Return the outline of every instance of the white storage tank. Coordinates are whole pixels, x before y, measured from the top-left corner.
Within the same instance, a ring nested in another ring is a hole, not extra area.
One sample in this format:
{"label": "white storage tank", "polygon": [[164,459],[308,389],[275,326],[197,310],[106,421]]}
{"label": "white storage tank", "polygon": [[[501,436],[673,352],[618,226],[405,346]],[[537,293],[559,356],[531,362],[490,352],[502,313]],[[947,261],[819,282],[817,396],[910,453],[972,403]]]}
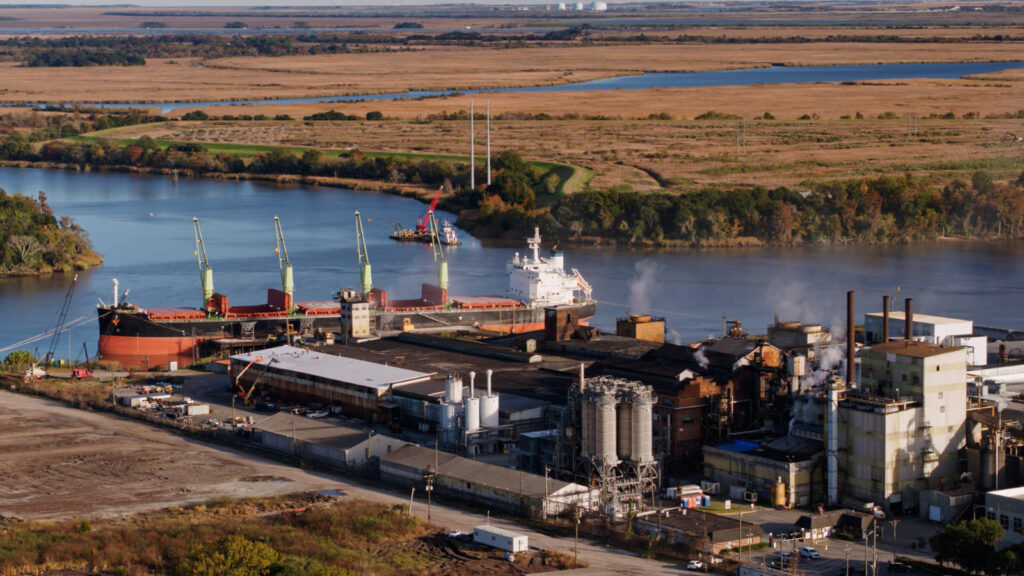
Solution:
{"label": "white storage tank", "polygon": [[643,393],[639,393],[634,396],[634,402],[631,407],[632,411],[632,437],[631,448],[633,462],[646,463],[653,462],[652,433],[653,428],[652,419],[652,412],[653,398],[648,389]]}
{"label": "white storage tank", "polygon": [[456,405],[448,402],[443,402],[441,405],[441,412],[440,425],[442,429],[451,429],[455,424]]}
{"label": "white storage tank", "polygon": [[484,427],[497,427],[499,424],[499,397],[496,395],[489,395],[480,399],[480,424]]}
{"label": "white storage tank", "polygon": [[631,460],[632,440],[632,414],[631,405],[626,403],[619,403],[616,408],[616,413],[617,421],[616,425],[617,439],[617,452],[620,459],[627,460]]}
{"label": "white storage tank", "polygon": [[596,455],[600,461],[607,465],[617,465],[619,461],[616,452],[616,401],[613,395],[605,395],[600,398],[596,408],[596,419],[595,423],[596,433]]}
{"label": "white storage tank", "polygon": [[464,401],[465,427],[466,432],[476,432],[480,427],[480,398],[472,397],[467,397]]}
{"label": "white storage tank", "polygon": [[461,378],[462,377],[449,375],[445,383],[445,397],[447,401],[453,404],[460,404],[463,399],[463,384]]}

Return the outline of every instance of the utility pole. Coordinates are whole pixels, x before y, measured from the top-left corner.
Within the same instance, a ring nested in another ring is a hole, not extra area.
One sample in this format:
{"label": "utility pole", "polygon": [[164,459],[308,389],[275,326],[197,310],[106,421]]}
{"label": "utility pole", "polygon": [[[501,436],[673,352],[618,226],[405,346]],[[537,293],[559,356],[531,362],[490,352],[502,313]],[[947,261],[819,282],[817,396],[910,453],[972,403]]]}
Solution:
{"label": "utility pole", "polygon": [[581,519],[581,511],[577,506],[576,513],[575,524],[574,547],[574,559],[573,566],[574,570],[577,566],[578,556],[578,539],[579,527]]}
{"label": "utility pole", "polygon": [[470,109],[470,188],[475,190],[475,143],[474,120],[474,110],[473,101],[471,98]]}
{"label": "utility pole", "polygon": [[844,545],[845,549],[845,576],[849,576],[850,572],[849,555],[849,545],[848,543]]}
{"label": "utility pole", "polygon": [[[868,553],[869,549],[868,544],[868,535],[866,532],[863,534],[864,540],[864,575],[867,576],[868,574],[868,568],[869,564]],[[874,521],[872,518],[872,524]]]}
{"label": "utility pole", "polygon": [[891,520],[892,528],[892,535],[891,539],[892,549],[892,562],[895,563],[896,561],[896,528],[899,521],[894,518]]}
{"label": "utility pole", "polygon": [[877,547],[877,542],[878,524],[876,519],[872,523],[873,528],[872,533],[873,538],[872,547],[873,548],[872,555],[872,575],[877,576],[877,564],[878,560]]}

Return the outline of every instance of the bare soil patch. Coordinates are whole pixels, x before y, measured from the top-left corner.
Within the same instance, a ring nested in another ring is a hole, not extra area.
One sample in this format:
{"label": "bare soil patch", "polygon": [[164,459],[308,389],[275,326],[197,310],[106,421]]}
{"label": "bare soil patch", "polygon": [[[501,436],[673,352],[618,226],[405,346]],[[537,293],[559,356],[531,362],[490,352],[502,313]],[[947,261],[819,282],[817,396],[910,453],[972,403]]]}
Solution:
{"label": "bare soil patch", "polygon": [[[105,415],[78,410],[47,400],[0,391],[0,516],[28,519],[60,519],[81,516],[115,516],[132,511],[198,502],[219,496],[238,497],[256,497],[313,489],[339,487],[337,482],[265,460],[203,445],[146,425]],[[252,481],[253,477],[270,477],[276,481]]]}

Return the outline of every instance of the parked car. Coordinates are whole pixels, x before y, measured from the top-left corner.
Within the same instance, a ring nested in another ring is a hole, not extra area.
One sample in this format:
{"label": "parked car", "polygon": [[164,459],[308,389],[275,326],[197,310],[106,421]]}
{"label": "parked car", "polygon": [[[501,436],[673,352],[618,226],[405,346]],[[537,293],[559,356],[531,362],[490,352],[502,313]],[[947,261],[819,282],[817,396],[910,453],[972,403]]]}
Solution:
{"label": "parked car", "polygon": [[820,558],[820,553],[812,547],[805,546],[800,549],[799,553],[801,557],[811,559],[815,559]]}
{"label": "parked car", "polygon": [[907,564],[902,563],[898,562],[891,562],[891,560],[888,564],[888,572],[895,573],[910,573],[913,571],[913,567]]}
{"label": "parked car", "polygon": [[690,560],[687,565],[687,569],[694,570],[704,570],[704,563],[699,560]]}

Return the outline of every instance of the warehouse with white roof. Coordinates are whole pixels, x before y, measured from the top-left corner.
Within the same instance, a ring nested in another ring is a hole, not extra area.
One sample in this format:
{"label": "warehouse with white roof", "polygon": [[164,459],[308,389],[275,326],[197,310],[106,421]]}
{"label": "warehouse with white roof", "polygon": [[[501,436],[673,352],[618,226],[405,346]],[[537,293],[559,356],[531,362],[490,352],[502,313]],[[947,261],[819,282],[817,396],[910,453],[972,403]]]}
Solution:
{"label": "warehouse with white roof", "polygon": [[430,379],[435,373],[426,373],[313,351],[286,345],[274,348],[231,356],[229,372],[232,385],[248,391],[254,384],[274,396],[301,402],[318,403],[339,408],[342,414],[371,421],[382,419],[381,405],[391,401],[391,392],[394,387],[421,382]]}

